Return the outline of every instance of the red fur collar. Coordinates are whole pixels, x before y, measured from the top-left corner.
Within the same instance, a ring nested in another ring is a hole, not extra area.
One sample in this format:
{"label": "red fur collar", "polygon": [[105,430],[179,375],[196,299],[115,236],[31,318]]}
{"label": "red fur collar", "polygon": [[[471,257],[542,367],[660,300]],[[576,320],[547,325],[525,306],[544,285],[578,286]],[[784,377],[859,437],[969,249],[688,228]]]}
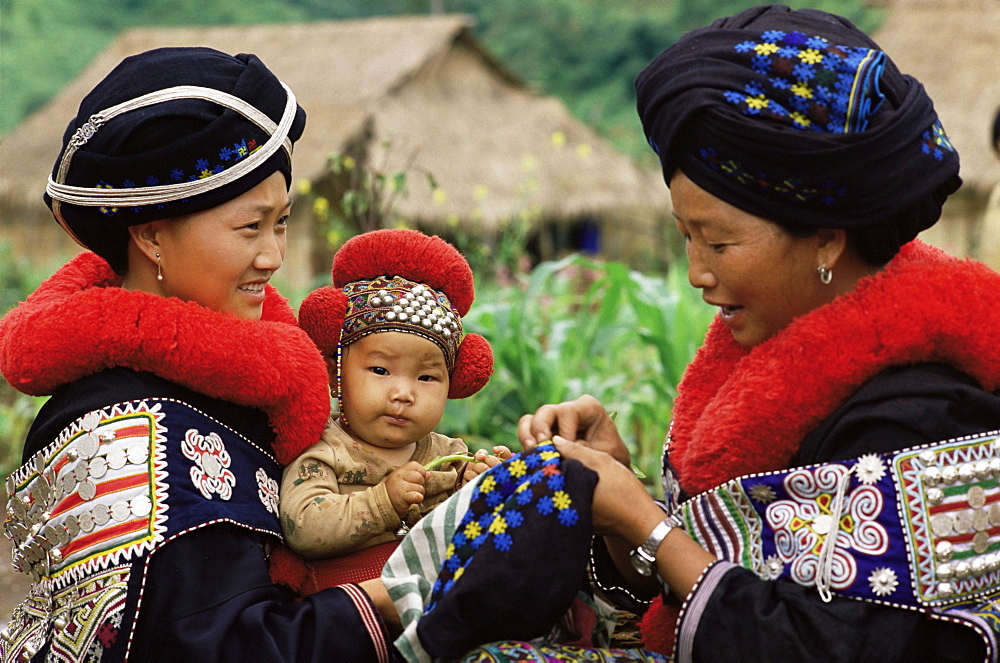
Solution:
{"label": "red fur collar", "polygon": [[143,292],[122,290],[119,279],[104,260],[86,251],[62,267],[23,303],[0,321],[0,371],[15,388],[32,395],[47,395],[59,386],[114,366],[149,372],[209,396],[260,409],[266,413],[277,435],[274,447],[279,462],[287,463],[320,437],[329,413],[328,375],[322,357],[307,335],[297,326],[294,314],[284,298],[268,285],[262,321],[245,320],[192,303]]}
{"label": "red fur collar", "polygon": [[705,342],[686,372],[678,391],[671,431],[670,459],[687,493],[696,494],[740,475],[786,468],[803,438],[849,397],[862,384],[890,366],[921,362],[946,362],[976,379],[986,391],[1000,387],[1000,356],[995,339],[1000,323],[1000,275],[979,263],[955,258],[918,241],[908,244],[884,270],[859,282],[856,288],[835,301],[796,320],[775,336],[747,352],[736,344],[727,328],[717,319],[712,324]]}

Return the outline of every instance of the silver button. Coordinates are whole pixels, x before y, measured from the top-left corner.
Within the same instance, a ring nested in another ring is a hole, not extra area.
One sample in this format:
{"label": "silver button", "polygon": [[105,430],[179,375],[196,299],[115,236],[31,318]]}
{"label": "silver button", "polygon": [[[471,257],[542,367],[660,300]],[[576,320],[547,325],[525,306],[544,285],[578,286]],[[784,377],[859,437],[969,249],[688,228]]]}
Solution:
{"label": "silver button", "polygon": [[110,508],[106,505],[102,503],[96,503],[91,511],[96,525],[103,526],[107,524],[111,519]]}
{"label": "silver button", "polygon": [[108,467],[108,464],[105,458],[101,456],[96,456],[89,462],[88,469],[89,475],[95,479],[100,479],[106,475]]}
{"label": "silver button", "polygon": [[88,511],[85,511],[80,514],[78,518],[79,529],[85,533],[89,533],[94,529],[95,525],[94,519],[92,513]]}
{"label": "silver button", "polygon": [[930,521],[931,529],[935,536],[940,538],[950,535],[953,530],[953,524],[951,516],[945,513],[941,513],[931,517]]}
{"label": "silver button", "polygon": [[985,490],[980,485],[973,485],[968,490],[966,496],[968,503],[973,509],[979,509],[985,504],[986,498]]}
{"label": "silver button", "polygon": [[123,522],[131,516],[130,506],[126,500],[118,500],[111,505],[110,514],[113,519],[118,522]]}
{"label": "silver button", "polygon": [[152,508],[152,504],[149,498],[145,495],[141,495],[132,499],[129,504],[129,508],[134,515],[138,517],[145,517],[149,515]]}
{"label": "silver button", "polygon": [[954,530],[960,534],[967,534],[972,532],[973,530],[972,514],[968,511],[961,511],[954,515],[953,525]]}
{"label": "silver button", "polygon": [[134,444],[128,448],[127,453],[128,462],[132,464],[144,464],[148,459],[149,455],[147,446],[144,444]]}
{"label": "silver button", "polygon": [[127,462],[126,451],[120,447],[114,447],[116,448],[109,449],[107,453],[107,462],[109,467],[113,470],[118,470],[125,466]]}
{"label": "silver button", "polygon": [[97,435],[91,431],[80,436],[77,440],[76,447],[81,458],[85,459],[89,459],[95,456],[99,450],[100,446],[100,441]]}
{"label": "silver button", "polygon": [[97,485],[89,478],[81,483],[80,483],[78,491],[81,498],[86,501],[93,500],[97,493]]}

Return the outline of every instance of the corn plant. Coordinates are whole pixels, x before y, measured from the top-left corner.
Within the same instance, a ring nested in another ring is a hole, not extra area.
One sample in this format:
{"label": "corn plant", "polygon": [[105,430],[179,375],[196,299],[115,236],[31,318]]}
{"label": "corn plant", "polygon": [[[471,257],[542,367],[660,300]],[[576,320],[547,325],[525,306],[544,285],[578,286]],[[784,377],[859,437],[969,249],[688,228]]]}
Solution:
{"label": "corn plant", "polygon": [[659,458],[679,379],[704,336],[712,311],[686,282],[684,265],[678,263],[664,276],[644,275],[615,262],[601,263],[576,255],[558,261],[542,263],[532,270],[525,287],[484,285],[465,323],[467,330],[483,334],[492,343],[496,371],[484,389],[469,399],[450,402],[440,431],[463,437],[473,448],[502,443],[517,449],[516,424],[522,414],[534,412],[539,406],[590,393],[615,415],[618,428],[630,448],[634,462],[654,491],[658,488]]}

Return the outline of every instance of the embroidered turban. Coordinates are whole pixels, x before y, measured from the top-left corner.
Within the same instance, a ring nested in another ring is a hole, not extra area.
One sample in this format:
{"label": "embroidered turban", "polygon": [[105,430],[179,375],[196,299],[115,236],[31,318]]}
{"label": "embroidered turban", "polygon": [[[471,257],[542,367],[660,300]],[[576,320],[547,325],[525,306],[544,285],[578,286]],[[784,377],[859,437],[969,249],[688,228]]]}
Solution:
{"label": "embroidered turban", "polygon": [[45,199],[59,222],[81,244],[106,259],[119,274],[125,269],[129,226],[206,210],[240,196],[279,170],[291,184],[291,144],[301,136],[306,118],[293,95],[256,56],[247,54],[232,56],[209,48],[179,47],[156,49],[123,59],[81,102],[77,116],[69,123],[63,138],[63,146],[47,186]]}
{"label": "embroidered turban", "polygon": [[774,5],[754,8],[690,32],[654,59],[636,79],[637,107],[646,136],[659,156],[667,184],[678,167],[699,187],[741,209],[788,226],[814,228],[858,228],[892,224],[906,226],[893,230],[901,245],[938,220],[943,201],[960,186],[958,156],[941,126],[930,99],[917,79],[901,73],[877,44],[844,18],[818,11]]}

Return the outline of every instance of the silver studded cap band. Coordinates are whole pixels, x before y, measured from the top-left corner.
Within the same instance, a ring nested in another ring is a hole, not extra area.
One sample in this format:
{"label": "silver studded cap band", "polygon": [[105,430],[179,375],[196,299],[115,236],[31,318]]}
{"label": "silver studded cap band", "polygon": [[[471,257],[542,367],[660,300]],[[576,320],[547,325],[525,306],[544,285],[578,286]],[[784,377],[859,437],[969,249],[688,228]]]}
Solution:
{"label": "silver studded cap band", "polygon": [[340,345],[345,346],[365,335],[381,331],[399,331],[418,334],[437,344],[442,349],[449,372],[454,368],[458,349],[463,337],[461,317],[443,292],[436,291],[428,285],[415,282],[399,276],[384,276],[371,279],[352,282],[344,286],[343,290],[348,299]]}
{"label": "silver studded cap band", "polygon": [[[297,106],[295,96],[285,84],[280,83],[288,96],[281,120],[277,125],[265,114],[244,100],[219,90],[197,86],[177,86],[156,91],[119,104],[94,114],[75,132],[63,154],[55,179],[49,177],[46,192],[53,200],[53,213],[60,218],[58,209],[60,202],[87,207],[128,207],[159,204],[184,199],[219,188],[237,180],[251,172],[281,148],[291,157],[292,147],[288,134],[295,119]],[[124,113],[148,106],[177,99],[201,99],[214,102],[237,112],[270,134],[270,138],[247,158],[230,168],[200,179],[172,184],[122,189],[71,186],[64,184],[74,153],[81,147],[109,120]]]}

